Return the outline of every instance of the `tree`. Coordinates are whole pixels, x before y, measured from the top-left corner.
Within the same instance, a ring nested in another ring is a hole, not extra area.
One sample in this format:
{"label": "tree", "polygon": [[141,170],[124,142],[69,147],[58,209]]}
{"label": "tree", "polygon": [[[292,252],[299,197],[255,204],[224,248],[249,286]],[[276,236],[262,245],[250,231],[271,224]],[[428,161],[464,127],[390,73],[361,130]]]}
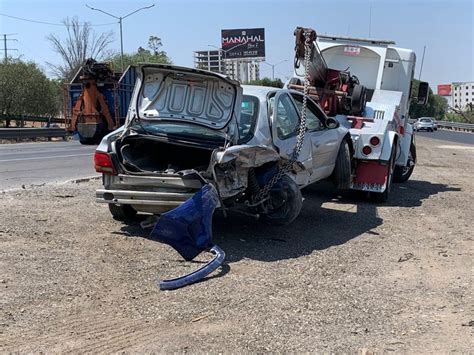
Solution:
{"label": "tree", "polygon": [[451,112],[447,113],[445,118],[449,121],[455,122],[474,123],[474,106],[471,102],[465,106],[464,110],[454,107],[456,108],[450,107]]}
{"label": "tree", "polygon": [[277,78],[278,79],[273,80],[269,78],[265,77],[265,78],[257,80],[253,80],[249,82],[249,85],[268,86],[271,87],[283,88],[284,84],[281,79]]}
{"label": "tree", "polygon": [[76,16],[72,18],[67,18],[63,20],[67,33],[65,40],[54,34],[50,34],[47,38],[55,52],[59,54],[62,60],[63,64],[54,64],[48,63],[52,69],[55,75],[62,79],[67,81],[71,80],[85,60],[89,58],[100,60],[104,58],[108,55],[107,51],[108,47],[113,41],[113,34],[111,31],[99,34],[96,34],[89,22],[80,23],[78,17]]}
{"label": "tree", "polygon": [[[123,58],[125,67],[131,65],[135,65],[139,63],[154,63],[171,64],[171,59],[167,55],[166,51],[160,51],[162,44],[161,38],[153,35],[149,37],[147,48],[149,49],[146,49],[140,46],[135,53],[125,53]],[[120,54],[116,54],[109,59],[113,64],[114,68],[121,68],[121,58]]]}
{"label": "tree", "polygon": [[0,113],[7,116],[6,124],[7,128],[10,124],[8,116],[17,115],[56,115],[60,110],[61,96],[57,86],[54,82],[48,79],[35,63],[18,60],[15,61],[9,60],[0,64]]}
{"label": "tree", "polygon": [[433,94],[431,87],[429,90],[429,96],[427,105],[421,105],[417,103],[417,95],[420,81],[413,78],[412,85],[410,104],[410,117],[415,119],[421,117],[433,117],[439,120],[444,119],[448,108],[448,104],[446,100],[441,96]]}

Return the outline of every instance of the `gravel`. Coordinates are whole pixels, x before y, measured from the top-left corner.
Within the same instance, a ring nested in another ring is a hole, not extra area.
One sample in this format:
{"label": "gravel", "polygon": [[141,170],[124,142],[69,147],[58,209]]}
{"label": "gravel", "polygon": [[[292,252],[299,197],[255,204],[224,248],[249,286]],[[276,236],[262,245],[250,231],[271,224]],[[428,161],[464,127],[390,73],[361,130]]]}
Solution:
{"label": "gravel", "polygon": [[101,183],[96,180],[31,188],[0,193],[0,352],[41,352],[275,352],[428,352],[471,352],[474,313],[472,307],[472,238],[474,150],[464,147],[441,149],[439,141],[422,138],[418,140],[419,163],[409,183],[394,185],[390,201],[383,205],[369,203],[355,194],[340,197],[331,185],[323,183],[303,190],[304,201],[302,213],[294,223],[285,227],[269,226],[238,215],[225,219],[217,212],[214,221],[214,241],[228,254],[225,265],[203,282],[175,291],[160,291],[156,283],[161,279],[178,276],[197,268],[209,255],[203,254],[194,262],[185,262],[169,247],[149,239],[140,225],[146,215],[126,224],[112,219],[106,206],[94,203],[94,191]]}

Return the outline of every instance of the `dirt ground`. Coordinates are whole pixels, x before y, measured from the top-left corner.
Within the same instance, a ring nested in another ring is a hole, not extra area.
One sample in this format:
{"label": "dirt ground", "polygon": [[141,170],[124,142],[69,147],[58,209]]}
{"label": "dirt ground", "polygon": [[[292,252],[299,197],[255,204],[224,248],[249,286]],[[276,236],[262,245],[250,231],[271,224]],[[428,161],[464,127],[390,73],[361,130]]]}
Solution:
{"label": "dirt ground", "polygon": [[149,239],[137,220],[127,224],[112,220],[107,207],[94,203],[94,191],[100,181],[49,186],[0,193],[0,352],[92,352],[96,353],[127,352],[358,352],[468,352],[473,350],[473,245],[472,220],[474,216],[474,148],[421,138],[418,142],[419,163],[409,183],[395,185],[389,202],[384,205],[373,204],[352,196],[340,198],[328,184],[305,188],[303,212],[291,226],[274,228],[236,215],[227,220],[217,214],[214,221],[214,241],[227,252],[226,265],[205,281],[176,291],[160,291],[156,281],[184,274],[198,267],[199,263],[184,262],[170,247]]}

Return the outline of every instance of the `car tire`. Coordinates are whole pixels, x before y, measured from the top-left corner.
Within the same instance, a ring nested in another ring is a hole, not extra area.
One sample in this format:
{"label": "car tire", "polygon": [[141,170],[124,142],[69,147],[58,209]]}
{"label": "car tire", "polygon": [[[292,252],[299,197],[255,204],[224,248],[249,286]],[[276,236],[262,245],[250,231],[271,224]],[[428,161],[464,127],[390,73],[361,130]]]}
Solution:
{"label": "car tire", "polygon": [[128,205],[121,205],[110,203],[108,205],[111,213],[114,218],[114,219],[121,220],[127,220],[133,218],[137,213],[137,212],[132,206]]}
{"label": "car tire", "polygon": [[273,225],[285,225],[289,224],[298,217],[302,207],[302,195],[299,187],[290,176],[284,174],[279,183],[279,188],[273,188],[270,192],[270,204],[273,206],[269,208],[267,213],[262,214],[262,220]]}
{"label": "car tire", "polygon": [[[411,176],[413,172],[415,166],[414,162],[416,161],[416,147],[412,140],[410,147],[410,153],[408,158],[407,165],[403,167],[401,166],[395,166],[394,173],[393,181],[396,183],[403,183],[407,181]],[[410,163],[413,162],[413,164]]]}
{"label": "car tire", "polygon": [[334,170],[333,173],[333,181],[336,186],[337,190],[346,190],[350,189],[351,175],[351,156],[349,146],[346,140],[344,138],[339,148]]}
{"label": "car tire", "polygon": [[381,203],[385,203],[388,199],[390,193],[393,180],[395,164],[395,160],[396,144],[394,144],[392,150],[390,158],[387,165],[388,173],[388,179],[386,188],[384,192],[379,193],[375,192],[371,192],[369,193],[369,197],[372,201]]}

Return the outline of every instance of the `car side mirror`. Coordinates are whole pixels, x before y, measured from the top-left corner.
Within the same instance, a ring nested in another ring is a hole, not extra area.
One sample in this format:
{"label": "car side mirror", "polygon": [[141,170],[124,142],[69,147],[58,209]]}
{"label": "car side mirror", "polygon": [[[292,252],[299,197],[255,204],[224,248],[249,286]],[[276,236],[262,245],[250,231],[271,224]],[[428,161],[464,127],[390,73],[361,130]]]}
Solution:
{"label": "car side mirror", "polygon": [[421,105],[425,105],[428,103],[429,93],[429,84],[426,82],[420,82],[419,85],[417,97],[417,103]]}
{"label": "car side mirror", "polygon": [[334,129],[339,127],[339,121],[332,117],[328,117],[327,119],[326,117],[325,124],[326,128],[330,129]]}

